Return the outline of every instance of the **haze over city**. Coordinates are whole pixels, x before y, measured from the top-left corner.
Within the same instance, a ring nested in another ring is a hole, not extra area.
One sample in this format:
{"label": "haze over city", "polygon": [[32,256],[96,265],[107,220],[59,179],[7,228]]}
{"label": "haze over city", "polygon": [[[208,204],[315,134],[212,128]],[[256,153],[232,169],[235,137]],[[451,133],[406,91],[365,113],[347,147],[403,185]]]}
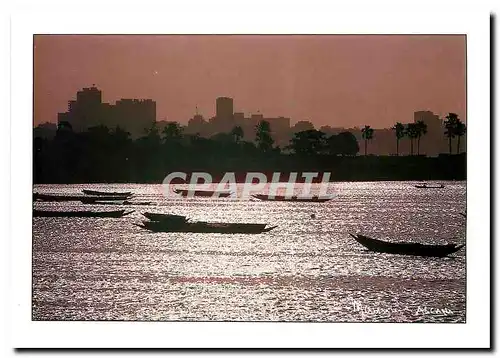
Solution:
{"label": "haze over city", "polygon": [[293,124],[304,119],[310,121],[318,128],[324,125],[349,128],[368,124],[375,128],[390,128],[396,121],[411,122],[415,111],[429,110],[443,117],[449,112],[457,113],[462,120],[466,121],[466,75],[465,36],[453,35],[412,36],[404,35],[336,35],[308,36],[236,35],[212,36],[202,35],[176,36],[78,35],[36,35],[34,41],[34,79],[35,93],[34,126],[46,122],[57,122],[57,113],[67,111],[68,103],[81,88],[96,85],[102,91],[103,101],[114,102],[122,98],[153,99],[156,103],[156,120],[174,121],[185,124],[197,111],[208,119],[215,114],[215,98],[222,96],[234,97],[234,110],[247,115],[260,112],[269,117],[288,116]]}

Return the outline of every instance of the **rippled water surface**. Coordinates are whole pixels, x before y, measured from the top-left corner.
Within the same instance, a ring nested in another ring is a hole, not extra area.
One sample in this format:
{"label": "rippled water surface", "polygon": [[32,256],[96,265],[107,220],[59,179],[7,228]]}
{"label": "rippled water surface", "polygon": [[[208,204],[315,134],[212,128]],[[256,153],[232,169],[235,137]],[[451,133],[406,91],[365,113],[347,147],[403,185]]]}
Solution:
{"label": "rippled water surface", "polygon": [[[120,184],[110,185],[37,185],[33,190],[41,193],[78,194],[83,188],[135,192],[134,200],[153,202],[151,206],[84,205],[79,202],[50,203],[36,202],[34,208],[52,210],[103,210],[134,209],[134,214],[121,218],[33,218],[33,320],[118,320],[269,321],[380,322],[465,322],[466,287],[465,274],[465,248],[447,258],[425,258],[374,253],[367,251],[350,237],[347,233],[363,233],[374,238],[432,243],[465,243],[465,220],[458,214],[465,211],[466,182],[447,182],[444,189],[417,189],[412,182],[331,183],[329,190],[335,198],[327,203],[294,203],[245,200],[165,197],[161,185]],[[135,225],[146,219],[140,214],[145,211],[188,215],[192,220],[267,223],[279,226],[268,233],[254,235],[167,233],[151,233]]]}

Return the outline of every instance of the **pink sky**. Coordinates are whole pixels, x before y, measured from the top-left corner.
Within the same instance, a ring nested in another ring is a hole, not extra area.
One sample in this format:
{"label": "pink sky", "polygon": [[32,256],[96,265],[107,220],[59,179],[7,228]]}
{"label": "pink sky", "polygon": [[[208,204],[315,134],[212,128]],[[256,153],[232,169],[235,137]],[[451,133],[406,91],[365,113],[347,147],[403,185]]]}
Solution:
{"label": "pink sky", "polygon": [[157,102],[157,120],[167,119],[184,123],[195,113],[195,106],[207,119],[215,114],[215,97],[228,96],[234,98],[235,111],[241,111],[247,114],[259,112],[269,117],[283,116],[290,117],[293,123],[302,120],[309,120],[317,126],[352,127],[368,124],[375,128],[390,127],[397,121],[405,123],[413,121],[413,112],[417,110],[430,110],[442,116],[449,112],[456,112],[464,121],[466,113],[465,67],[466,63],[465,36],[441,35],[424,36],[392,35],[338,35],[308,36],[232,35],[228,36],[178,35],[139,36],[121,35],[36,35],[35,40],[35,125],[46,121],[57,122],[57,113],[66,111],[68,100],[73,99],[80,88],[95,85],[103,91],[103,101],[112,103],[121,98],[151,98]]}

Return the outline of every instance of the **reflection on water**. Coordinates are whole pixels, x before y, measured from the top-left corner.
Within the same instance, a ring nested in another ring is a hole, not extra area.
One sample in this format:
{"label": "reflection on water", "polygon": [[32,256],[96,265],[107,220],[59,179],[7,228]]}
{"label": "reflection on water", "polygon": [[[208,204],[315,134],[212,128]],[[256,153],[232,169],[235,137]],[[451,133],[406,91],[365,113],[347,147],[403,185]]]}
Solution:
{"label": "reflection on water", "polygon": [[[33,190],[45,193],[77,193],[83,188],[136,192],[136,201],[152,201],[152,206],[119,206],[137,211],[125,218],[33,218],[33,320],[163,320],[379,322],[465,322],[465,248],[447,258],[422,258],[368,252],[347,234],[356,232],[382,239],[409,240],[425,243],[465,243],[465,220],[458,214],[465,211],[465,182],[447,183],[445,189],[418,189],[408,182],[365,182],[361,183],[332,183],[329,192],[336,197],[327,203],[295,203],[243,200],[192,198],[165,198],[161,185],[39,185]],[[267,223],[279,226],[272,232],[256,235],[195,234],[189,233],[150,233],[132,224],[143,221],[141,210],[186,215],[194,220]],[[84,205],[78,202],[37,203],[35,208],[51,210],[112,210],[114,206]]]}

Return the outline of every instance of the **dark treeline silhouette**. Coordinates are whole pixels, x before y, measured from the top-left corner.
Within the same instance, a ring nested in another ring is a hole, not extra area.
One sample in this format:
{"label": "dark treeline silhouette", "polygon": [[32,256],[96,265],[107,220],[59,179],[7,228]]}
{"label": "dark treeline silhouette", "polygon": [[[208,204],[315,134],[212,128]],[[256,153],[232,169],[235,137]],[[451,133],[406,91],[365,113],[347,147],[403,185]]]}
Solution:
{"label": "dark treeline silhouette", "polygon": [[[406,126],[399,122],[396,123],[391,129],[395,131],[396,141],[396,155],[399,155],[399,142],[406,136],[410,141],[410,155],[413,155],[414,151],[414,142],[416,139],[417,147],[417,155],[420,155],[420,141],[423,136],[427,134],[428,129],[427,124],[420,120],[415,122],[406,124]],[[448,138],[449,154],[452,154],[452,138],[457,138],[456,154],[460,154],[460,138],[466,134],[466,126],[455,113],[450,113],[445,117],[444,126],[444,135]],[[373,131],[369,134],[370,127],[366,125],[363,131],[363,137],[365,140],[365,156],[366,154],[366,139],[373,139]]]}
{"label": "dark treeline silhouette", "polygon": [[[128,132],[118,127],[111,129],[104,126],[91,127],[85,132],[74,132],[69,123],[61,121],[54,136],[50,138],[34,137],[34,183],[134,182],[161,182],[168,173],[176,171],[188,172],[203,171],[216,175],[226,172],[243,173],[253,171],[268,173],[279,172],[283,173],[311,171],[332,173],[331,180],[402,180],[465,179],[465,155],[448,155],[432,158],[421,156],[410,157],[380,156],[357,156],[360,147],[353,133],[345,132],[329,136],[320,130],[308,129],[295,133],[288,146],[282,148],[275,146],[269,123],[265,121],[259,122],[255,129],[255,141],[243,141],[243,129],[237,125],[228,133],[219,133],[209,138],[183,133],[180,124],[171,121],[160,131],[155,121],[140,138],[133,140]],[[367,142],[373,137],[373,130],[367,125],[363,131],[365,142],[365,154],[367,150]]]}

